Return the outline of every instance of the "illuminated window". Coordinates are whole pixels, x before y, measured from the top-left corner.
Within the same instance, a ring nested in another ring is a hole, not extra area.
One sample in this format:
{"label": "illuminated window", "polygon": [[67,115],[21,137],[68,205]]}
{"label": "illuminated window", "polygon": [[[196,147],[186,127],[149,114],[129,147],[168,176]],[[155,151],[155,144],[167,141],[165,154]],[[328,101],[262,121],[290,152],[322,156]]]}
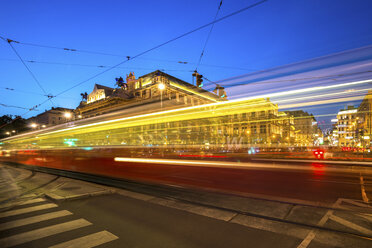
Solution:
{"label": "illuminated window", "polygon": [[256,124],[255,126],[254,124],[251,128],[252,132],[255,134],[257,134]]}
{"label": "illuminated window", "polygon": [[266,133],[266,125],[260,125],[260,133]]}
{"label": "illuminated window", "polygon": [[140,82],[138,81],[136,82],[135,83],[135,89],[139,89],[140,87]]}

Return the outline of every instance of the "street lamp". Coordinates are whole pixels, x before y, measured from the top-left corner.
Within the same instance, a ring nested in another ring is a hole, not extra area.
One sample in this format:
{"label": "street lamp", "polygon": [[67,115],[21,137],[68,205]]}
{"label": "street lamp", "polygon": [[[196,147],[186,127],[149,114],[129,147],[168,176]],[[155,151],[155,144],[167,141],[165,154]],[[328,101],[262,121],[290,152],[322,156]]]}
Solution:
{"label": "street lamp", "polygon": [[6,135],[10,135],[11,133],[10,132],[6,132]]}
{"label": "street lamp", "polygon": [[16,133],[16,130],[12,130],[12,133]]}
{"label": "street lamp", "polygon": [[163,106],[162,101],[162,93],[165,88],[165,84],[164,83],[160,83],[159,85],[158,83],[158,87],[160,91],[161,99],[161,110]]}
{"label": "street lamp", "polygon": [[31,123],[30,127],[31,125],[31,128],[36,128],[37,126],[37,124],[35,123]]}
{"label": "street lamp", "polygon": [[40,126],[43,128],[44,128],[47,126],[45,125]]}
{"label": "street lamp", "polygon": [[69,112],[65,112],[64,115],[65,118],[68,119],[72,117],[72,114]]}

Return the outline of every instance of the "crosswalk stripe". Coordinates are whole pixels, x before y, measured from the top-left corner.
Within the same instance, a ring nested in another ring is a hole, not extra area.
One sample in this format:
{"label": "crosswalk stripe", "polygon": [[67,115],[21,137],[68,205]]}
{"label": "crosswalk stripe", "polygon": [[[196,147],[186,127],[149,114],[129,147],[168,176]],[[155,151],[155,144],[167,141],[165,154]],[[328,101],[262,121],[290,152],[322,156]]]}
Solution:
{"label": "crosswalk stripe", "polygon": [[7,211],[3,212],[0,213],[0,218],[1,218],[18,215],[22,214],[36,211],[41,210],[57,207],[59,206],[53,203],[48,203],[50,204],[45,204],[31,207],[14,210]]}
{"label": "crosswalk stripe", "polygon": [[118,239],[118,237],[107,231],[103,231],[92,234],[79,238],[75,239],[65,242],[49,247],[50,248],[88,248],[97,246],[114,240]]}
{"label": "crosswalk stripe", "polygon": [[360,232],[371,236],[372,235],[372,231],[363,227],[348,221],[337,216],[333,215],[329,217],[331,218],[330,219],[350,228],[351,228]]}
{"label": "crosswalk stripe", "polygon": [[0,231],[1,231],[13,228],[36,223],[43,221],[61,217],[69,215],[73,214],[72,213],[66,210],[60,210],[62,211],[53,212],[40,215],[22,219],[12,221],[0,224]]}
{"label": "crosswalk stripe", "polygon": [[5,208],[15,206],[20,206],[30,204],[42,202],[46,201],[45,199],[41,198],[35,198],[35,199],[20,201],[22,202],[17,201],[19,202],[12,202],[4,204],[2,204],[1,203],[0,208]]}
{"label": "crosswalk stripe", "polygon": [[37,198],[35,199],[27,200],[22,202],[16,205],[22,206],[20,205],[25,205],[30,204],[42,202],[46,201],[45,199],[41,198]]}
{"label": "crosswalk stripe", "polygon": [[19,189],[18,187],[10,186],[11,187],[7,187],[6,189],[0,191],[0,194],[10,193],[9,192],[20,190]]}
{"label": "crosswalk stripe", "polygon": [[348,199],[342,199],[343,202],[346,202],[350,204],[365,208],[370,208],[370,207],[369,205],[364,203],[360,203],[354,200]]}
{"label": "crosswalk stripe", "polygon": [[69,231],[93,224],[91,223],[84,219],[79,219],[59,224],[37,229],[31,231],[18,234],[1,239],[0,240],[0,247],[4,248],[18,245],[22,244],[43,238],[64,232]]}

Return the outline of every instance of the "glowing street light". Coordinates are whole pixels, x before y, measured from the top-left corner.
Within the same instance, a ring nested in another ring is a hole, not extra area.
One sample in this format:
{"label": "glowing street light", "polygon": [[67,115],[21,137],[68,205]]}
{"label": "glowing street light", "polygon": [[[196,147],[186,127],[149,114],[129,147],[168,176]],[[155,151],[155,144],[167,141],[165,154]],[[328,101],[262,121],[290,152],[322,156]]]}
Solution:
{"label": "glowing street light", "polygon": [[9,132],[4,133],[7,135],[8,135],[12,134]]}
{"label": "glowing street light", "polygon": [[159,84],[158,85],[159,90],[161,90],[161,91],[165,89],[165,84],[161,83]]}
{"label": "glowing street light", "polygon": [[47,126],[45,125],[40,126],[43,128],[44,128]]}
{"label": "glowing street light", "polygon": [[164,83],[160,83],[159,85],[158,83],[158,87],[160,91],[161,99],[161,110],[163,106],[162,101],[162,93],[165,88],[165,84]]}
{"label": "glowing street light", "polygon": [[12,130],[12,133],[16,133],[16,130]]}
{"label": "glowing street light", "polygon": [[35,123],[31,123],[31,125],[29,125],[33,128],[36,128],[37,126],[37,124]]}
{"label": "glowing street light", "polygon": [[64,117],[68,119],[72,117],[72,114],[70,112],[66,112],[65,114],[64,112]]}

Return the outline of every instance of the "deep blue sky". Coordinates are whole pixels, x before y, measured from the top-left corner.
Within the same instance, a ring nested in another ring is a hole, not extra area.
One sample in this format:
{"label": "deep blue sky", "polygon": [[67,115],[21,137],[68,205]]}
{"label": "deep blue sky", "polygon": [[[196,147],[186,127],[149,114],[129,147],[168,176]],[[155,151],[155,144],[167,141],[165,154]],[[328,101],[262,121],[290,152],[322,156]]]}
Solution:
{"label": "deep blue sky", "polygon": [[[14,0],[0,2],[0,35],[18,41],[122,55],[124,57],[106,56],[64,51],[16,44],[13,45],[24,59],[42,62],[56,62],[68,65],[60,65],[37,63],[27,63],[47,92],[54,95],[105,69],[95,67],[77,66],[72,64],[89,65],[113,65],[125,59],[127,55],[132,56],[183,33],[213,20],[220,0],[154,1],[91,1],[40,1]],[[199,71],[210,80],[223,80],[255,71],[283,65],[350,49],[372,44],[372,0],[269,0],[268,2],[218,23],[215,26],[206,49]],[[122,66],[104,74],[53,100],[57,106],[74,108],[78,105],[81,91],[91,92],[94,82],[113,87],[115,82],[114,78],[134,71],[137,76],[159,69],[187,81],[191,82],[191,73],[199,57],[209,30],[206,28],[127,63]],[[42,92],[6,42],[0,40],[0,104],[12,105],[29,108],[45,100]],[[224,0],[218,17],[221,17],[255,2],[251,0]],[[23,114],[25,110],[0,106],[0,114]],[[38,114],[52,106],[49,102],[25,117]],[[190,64],[179,64],[174,61],[186,61]],[[13,91],[5,90],[6,87],[16,89]]]}

